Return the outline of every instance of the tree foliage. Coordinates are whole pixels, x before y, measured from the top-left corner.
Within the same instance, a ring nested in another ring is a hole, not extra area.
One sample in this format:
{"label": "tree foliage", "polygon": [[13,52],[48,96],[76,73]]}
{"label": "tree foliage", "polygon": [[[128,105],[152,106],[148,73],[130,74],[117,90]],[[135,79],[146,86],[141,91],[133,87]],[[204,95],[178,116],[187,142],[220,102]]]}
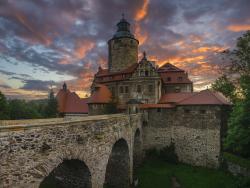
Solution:
{"label": "tree foliage", "polygon": [[49,99],[33,101],[27,101],[18,99],[8,100],[7,100],[5,96],[0,92],[0,119],[2,120],[6,120],[10,119],[14,120],[23,119],[30,119],[45,118],[49,118],[56,117],[58,113],[57,110],[57,102],[53,92],[49,94]]}
{"label": "tree foliage", "polygon": [[49,95],[49,97],[47,105],[45,109],[45,111],[46,117],[51,118],[57,117],[58,113],[58,104],[53,91],[51,91]]}
{"label": "tree foliage", "polygon": [[217,79],[212,85],[212,88],[213,90],[221,92],[222,94],[228,98],[233,102],[235,102],[236,98],[236,88],[232,82],[228,79],[226,75],[223,75]]}
{"label": "tree foliage", "polygon": [[9,119],[9,112],[8,103],[5,96],[0,92],[0,117],[1,121],[3,119]]}
{"label": "tree foliage", "polygon": [[[250,31],[247,31],[242,37],[238,38],[237,43],[235,50],[231,51],[227,51],[226,53],[230,58],[230,62],[229,66],[230,74],[225,77],[224,75],[220,78],[213,84],[213,88],[223,93],[224,95],[234,99],[233,101],[234,103],[232,112],[231,112],[228,124],[228,130],[226,138],[224,143],[225,149],[236,154],[240,155],[244,157],[250,157]],[[234,83],[230,81],[226,78],[231,75],[233,77],[237,79]],[[235,92],[239,92],[238,98],[236,98]]]}

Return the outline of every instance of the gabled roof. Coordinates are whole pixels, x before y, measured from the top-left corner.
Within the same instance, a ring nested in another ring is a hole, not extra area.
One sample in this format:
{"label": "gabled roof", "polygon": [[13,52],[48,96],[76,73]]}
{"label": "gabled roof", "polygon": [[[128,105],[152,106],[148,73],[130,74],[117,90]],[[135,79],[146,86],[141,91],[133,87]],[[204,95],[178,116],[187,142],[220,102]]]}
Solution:
{"label": "gabled roof", "polygon": [[180,92],[178,93],[169,93],[162,95],[159,101],[160,104],[173,103],[177,103],[182,100],[186,98],[190,97],[195,94],[197,93],[191,92]]}
{"label": "gabled roof", "polygon": [[158,72],[179,72],[179,71],[183,72],[185,71],[169,63],[166,63],[158,69]]}
{"label": "gabled roof", "polygon": [[60,113],[69,113],[84,114],[88,113],[88,106],[87,104],[88,98],[80,98],[75,92],[71,92],[67,89],[68,90],[60,89],[56,97],[58,102],[58,109]]}
{"label": "gabled roof", "polygon": [[99,69],[95,76],[97,77],[110,76],[115,75],[119,75],[133,73],[138,66],[139,64],[137,63],[135,63],[133,64],[127,68],[121,71],[117,72],[109,72],[109,70],[108,69],[104,69],[100,68]]}
{"label": "gabled roof", "polygon": [[111,101],[112,95],[110,91],[107,86],[100,84],[96,84],[94,87],[95,90],[94,91],[89,99],[88,104],[102,104],[109,103]]}
{"label": "gabled roof", "polygon": [[177,103],[179,104],[177,105],[231,105],[231,104],[228,99],[221,94],[222,93],[212,91],[207,89],[207,90],[200,91],[200,92],[193,95],[191,97],[185,98]]}

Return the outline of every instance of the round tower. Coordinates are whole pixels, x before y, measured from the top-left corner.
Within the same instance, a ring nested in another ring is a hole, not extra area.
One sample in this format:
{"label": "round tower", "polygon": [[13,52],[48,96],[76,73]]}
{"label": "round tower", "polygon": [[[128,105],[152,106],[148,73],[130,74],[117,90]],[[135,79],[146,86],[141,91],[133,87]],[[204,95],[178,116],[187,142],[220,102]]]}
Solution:
{"label": "round tower", "polygon": [[138,48],[139,42],[130,31],[130,25],[124,17],[117,23],[117,30],[113,37],[113,38],[108,41],[109,51],[108,65],[110,73],[111,72],[117,72],[123,70],[127,68],[131,65],[138,62]]}

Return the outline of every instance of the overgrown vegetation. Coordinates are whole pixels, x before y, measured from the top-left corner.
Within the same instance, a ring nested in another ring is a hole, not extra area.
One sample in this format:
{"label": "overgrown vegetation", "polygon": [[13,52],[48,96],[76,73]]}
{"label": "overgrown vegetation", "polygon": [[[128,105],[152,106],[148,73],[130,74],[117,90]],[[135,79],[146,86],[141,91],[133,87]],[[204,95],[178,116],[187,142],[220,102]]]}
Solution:
{"label": "overgrown vegetation", "polygon": [[27,119],[48,118],[58,117],[56,116],[58,115],[57,108],[57,101],[55,97],[53,92],[50,92],[48,99],[44,100],[30,101],[21,100],[19,99],[7,100],[5,96],[0,92],[0,120],[10,120]]}
{"label": "overgrown vegetation", "polygon": [[245,167],[249,169],[250,169],[250,160],[248,160],[244,158],[237,156],[227,152],[224,152],[223,154],[223,158],[230,162],[232,162],[232,163],[240,165],[241,167]]}
{"label": "overgrown vegetation", "polygon": [[235,50],[231,51],[225,51],[224,54],[228,61],[226,65],[223,70],[223,75],[215,81],[215,82],[212,86],[213,89],[222,92],[226,96],[230,98],[233,103],[233,108],[229,118],[227,134],[224,141],[224,147],[226,151],[239,155],[243,157],[250,158],[250,30],[243,35],[243,36],[238,39],[237,44]]}
{"label": "overgrown vegetation", "polygon": [[193,167],[188,165],[182,164],[172,164],[159,159],[160,158],[156,157],[146,161],[137,171],[137,175],[139,179],[139,184],[138,188],[156,188],[173,187],[173,177],[176,178],[181,187],[186,188],[247,188],[242,185],[244,180],[242,178],[236,177],[224,171],[220,170],[216,170],[199,167]]}
{"label": "overgrown vegetation", "polygon": [[179,162],[178,157],[175,151],[175,147],[174,143],[171,143],[170,145],[160,149],[151,149],[146,151],[146,158],[150,160],[153,159],[158,158],[160,160],[174,164],[177,164]]}

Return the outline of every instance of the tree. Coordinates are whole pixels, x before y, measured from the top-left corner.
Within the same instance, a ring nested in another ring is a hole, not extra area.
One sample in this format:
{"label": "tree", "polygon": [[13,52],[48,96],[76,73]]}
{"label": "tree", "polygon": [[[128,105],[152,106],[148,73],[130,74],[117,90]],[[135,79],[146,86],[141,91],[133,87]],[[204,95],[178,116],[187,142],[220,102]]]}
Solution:
{"label": "tree", "polygon": [[236,101],[236,88],[232,82],[225,76],[227,75],[223,75],[217,79],[212,85],[212,88],[213,90],[221,92],[224,96],[228,97],[233,103]]}
{"label": "tree", "polygon": [[9,119],[9,114],[8,101],[7,101],[5,96],[0,91],[0,118],[1,120],[8,119]]}
{"label": "tree", "polygon": [[229,125],[228,129],[227,136],[224,143],[226,149],[231,152],[240,155],[244,157],[250,157],[250,76],[242,76],[240,80],[240,84],[245,97],[241,100],[237,101],[230,116],[229,122],[228,125]]}
{"label": "tree", "polygon": [[240,93],[240,97],[235,103],[229,120],[227,136],[226,136],[224,144],[226,150],[230,151],[236,154],[238,154],[244,157],[250,157],[250,97],[250,31],[247,31],[242,37],[238,38],[237,42],[236,49],[232,51],[227,51],[226,53],[230,58],[229,70],[232,75],[239,75],[235,78],[237,78],[236,86]]}
{"label": "tree", "polygon": [[48,102],[46,107],[45,108],[45,113],[47,118],[50,118],[57,117],[58,113],[58,104],[56,99],[54,95],[54,92],[51,90],[49,94]]}

